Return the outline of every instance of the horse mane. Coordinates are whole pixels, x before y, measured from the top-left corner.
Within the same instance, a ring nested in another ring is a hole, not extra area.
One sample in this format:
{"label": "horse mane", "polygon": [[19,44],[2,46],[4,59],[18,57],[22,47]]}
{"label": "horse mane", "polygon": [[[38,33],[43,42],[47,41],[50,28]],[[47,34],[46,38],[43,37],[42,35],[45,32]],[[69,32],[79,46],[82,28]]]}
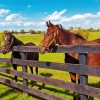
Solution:
{"label": "horse mane", "polygon": [[14,44],[17,45],[24,45],[24,43],[13,35],[12,36],[14,40]]}
{"label": "horse mane", "polygon": [[59,28],[65,32],[70,33],[68,34],[72,34],[81,39],[85,40],[82,36],[75,32],[74,31],[66,30],[62,27],[60,25],[60,28],[58,24],[58,26]]}
{"label": "horse mane", "polygon": [[75,34],[78,38],[86,40],[84,39],[86,38],[84,38],[80,35],[79,34]]}

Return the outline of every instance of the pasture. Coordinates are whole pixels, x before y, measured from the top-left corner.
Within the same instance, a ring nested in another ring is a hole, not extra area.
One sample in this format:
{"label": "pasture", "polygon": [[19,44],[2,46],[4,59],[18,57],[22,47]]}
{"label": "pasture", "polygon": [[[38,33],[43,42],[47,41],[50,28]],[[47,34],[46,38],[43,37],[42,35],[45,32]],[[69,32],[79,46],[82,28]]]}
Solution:
{"label": "pasture", "polygon": [[[16,92],[11,88],[8,87],[1,84],[0,85],[1,88],[0,93],[0,99],[3,100],[40,100],[40,98],[36,97],[36,96],[23,94],[20,92]],[[30,82],[29,81],[29,86],[33,86],[34,88],[38,88],[43,90],[44,91],[52,94],[62,96],[60,97],[69,98],[67,99],[72,100],[72,90],[71,92],[67,92],[63,89],[57,88],[53,86],[47,85],[44,87],[41,83],[33,84]],[[39,68],[39,75],[41,75],[53,78],[60,79],[66,81],[70,81],[69,74],[66,72],[61,71],[49,70],[41,68],[40,70]],[[36,34],[32,35],[28,34],[27,35],[20,34],[16,35],[14,35],[25,43],[32,41],[33,42],[37,45],[38,45],[41,40],[43,36],[42,34]],[[64,63],[64,54],[60,53],[52,54],[47,53],[43,55],[40,55],[40,59],[38,60],[42,61],[45,61],[60,62]],[[100,78],[91,76],[89,78],[89,85],[99,88],[100,88]],[[90,33],[88,40],[92,40],[98,38],[100,38],[100,34],[98,33]],[[10,64],[6,64],[2,63],[1,65],[0,63],[0,66],[3,66],[7,68],[11,68],[12,70],[12,66]],[[0,57],[8,57],[8,58],[10,57],[10,53],[6,55],[0,54]],[[2,75],[5,77],[5,76],[9,78],[13,78],[13,76],[6,75]],[[20,79],[19,77],[19,82],[22,81],[21,77]],[[18,70],[21,71],[21,67],[19,67]],[[100,100],[96,98],[95,98],[95,100]],[[0,74],[2,74],[1,72]]]}

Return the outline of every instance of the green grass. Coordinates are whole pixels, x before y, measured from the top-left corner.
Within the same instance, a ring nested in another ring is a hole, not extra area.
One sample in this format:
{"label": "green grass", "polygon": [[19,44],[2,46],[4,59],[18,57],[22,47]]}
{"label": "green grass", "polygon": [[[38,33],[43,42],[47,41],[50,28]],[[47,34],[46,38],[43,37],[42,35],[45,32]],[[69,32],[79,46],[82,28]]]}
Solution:
{"label": "green grass", "polygon": [[[20,92],[19,91],[15,92],[13,89],[2,84],[0,84],[0,100],[41,100],[41,99],[33,95],[27,95],[23,94]],[[63,89],[56,87],[48,85],[47,84],[44,88],[44,86],[42,86],[42,83],[37,83],[36,85],[32,84],[29,80],[29,86],[30,86],[37,89],[41,88],[42,90],[42,91],[62,97],[67,98],[70,100],[72,100],[72,91],[68,92],[65,91],[65,89]],[[69,83],[70,79],[69,74],[66,72],[53,70],[47,69],[39,68],[39,75],[47,76],[49,77],[58,79],[66,81],[68,81]],[[46,61],[59,62],[63,63],[64,61],[64,54],[62,53],[57,53],[53,54],[53,53],[51,54],[47,53],[43,55],[40,55],[40,56],[39,60],[42,61]],[[38,34],[31,35],[29,34],[25,35],[17,34],[19,35],[14,35],[18,38],[23,41],[24,41],[24,43],[30,42],[30,41],[36,44],[37,45],[39,45],[39,43],[41,40],[43,36],[44,35],[36,35]],[[92,76],[89,76],[89,85],[99,88],[100,88],[100,78]],[[1,63],[0,66],[7,68],[13,69],[11,68],[13,67],[9,64]],[[0,57],[4,58],[8,57],[9,59],[11,54],[10,53],[6,55],[0,54]],[[90,34],[92,34],[90,37],[89,35],[89,40],[91,40],[95,38],[93,37],[97,38],[100,36],[93,35],[95,36],[91,36],[94,34],[92,33]],[[14,76],[10,75],[3,74],[3,77],[7,77],[8,78],[13,79],[13,77]],[[19,82],[23,81],[22,80],[22,78],[18,78]],[[18,67],[18,70],[21,71],[21,67]],[[95,100],[100,100],[96,98],[95,98]],[[28,70],[29,72],[30,74],[30,70]],[[96,34],[98,33],[93,33],[95,34]]]}
{"label": "green grass", "polygon": [[90,32],[89,35],[88,40],[94,40],[98,38],[100,38],[100,32]]}

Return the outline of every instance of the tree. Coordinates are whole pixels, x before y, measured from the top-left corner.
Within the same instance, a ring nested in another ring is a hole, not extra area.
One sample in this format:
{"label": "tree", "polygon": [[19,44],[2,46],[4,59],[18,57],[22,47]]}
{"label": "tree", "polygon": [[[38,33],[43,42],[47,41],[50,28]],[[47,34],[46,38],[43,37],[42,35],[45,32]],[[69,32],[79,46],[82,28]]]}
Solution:
{"label": "tree", "polygon": [[36,32],[34,30],[30,29],[29,32],[31,34],[36,34]]}
{"label": "tree", "polygon": [[43,32],[41,31],[37,31],[38,34],[41,34]]}
{"label": "tree", "polygon": [[0,46],[4,44],[4,31],[2,32],[0,32]]}
{"label": "tree", "polygon": [[20,32],[22,34],[26,33],[25,32],[24,29],[21,29]]}
{"label": "tree", "polygon": [[92,28],[86,29],[90,32],[93,32],[95,30]]}
{"label": "tree", "polygon": [[73,31],[74,28],[72,27],[70,27],[67,29]]}
{"label": "tree", "polygon": [[88,39],[89,33],[89,31],[85,30],[80,27],[77,27],[76,30],[79,35],[86,39]]}

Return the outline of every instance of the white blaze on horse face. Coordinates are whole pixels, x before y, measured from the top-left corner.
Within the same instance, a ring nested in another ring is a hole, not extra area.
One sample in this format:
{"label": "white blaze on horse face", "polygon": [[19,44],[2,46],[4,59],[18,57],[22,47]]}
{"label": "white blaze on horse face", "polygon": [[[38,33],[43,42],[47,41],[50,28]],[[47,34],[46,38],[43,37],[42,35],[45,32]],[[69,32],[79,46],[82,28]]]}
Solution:
{"label": "white blaze on horse face", "polygon": [[5,37],[5,42],[7,39],[7,37]]}
{"label": "white blaze on horse face", "polygon": [[45,31],[45,35],[47,32],[48,31]]}

